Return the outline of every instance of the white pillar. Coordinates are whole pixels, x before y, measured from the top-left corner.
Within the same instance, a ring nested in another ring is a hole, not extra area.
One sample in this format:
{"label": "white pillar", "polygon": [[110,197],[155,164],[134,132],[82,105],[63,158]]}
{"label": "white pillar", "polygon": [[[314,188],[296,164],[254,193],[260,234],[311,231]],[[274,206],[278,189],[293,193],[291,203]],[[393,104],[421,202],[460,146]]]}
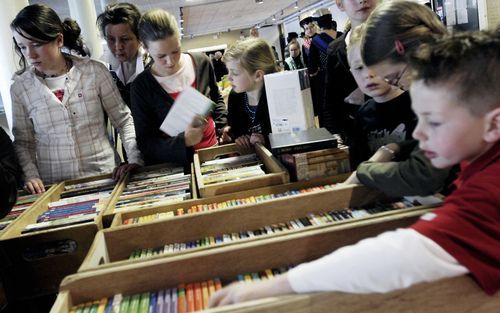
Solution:
{"label": "white pillar", "polygon": [[9,127],[12,128],[12,106],[10,92],[11,79],[18,67],[18,63],[19,59],[16,55],[14,49],[10,24],[20,10],[29,4],[27,0],[4,0],[2,3],[2,10],[0,10],[0,36],[2,44],[0,47],[0,91]]}
{"label": "white pillar", "polygon": [[97,16],[93,0],[68,0],[70,12],[71,17],[77,21],[82,30],[82,36],[86,44],[89,48],[91,52],[92,58],[99,59],[102,55],[103,51],[99,31],[96,22]]}

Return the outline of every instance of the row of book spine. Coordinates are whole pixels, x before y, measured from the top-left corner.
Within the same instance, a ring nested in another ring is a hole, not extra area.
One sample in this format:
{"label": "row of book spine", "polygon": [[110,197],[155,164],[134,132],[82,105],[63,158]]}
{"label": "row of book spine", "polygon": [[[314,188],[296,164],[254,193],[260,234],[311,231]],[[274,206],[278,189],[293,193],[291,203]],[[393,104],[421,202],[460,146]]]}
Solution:
{"label": "row of book spine", "polygon": [[246,197],[246,198],[231,199],[221,202],[194,205],[187,209],[181,207],[172,211],[152,214],[126,219],[121,224],[135,224],[147,222],[154,220],[187,214],[210,211],[218,209],[231,208],[237,207],[243,205],[260,203],[273,200],[280,198],[294,196],[302,194],[332,189],[336,185],[332,184],[324,185],[296,190],[292,190],[279,193]]}
{"label": "row of book spine", "polygon": [[[187,313],[201,311],[208,308],[210,298],[216,291],[221,289],[223,284],[219,278],[215,278],[207,281],[190,283],[182,283],[173,288],[169,288],[156,291],[150,291],[128,295],[117,294],[111,297],[79,304],[71,308],[70,313],[112,313],[116,312],[123,313]],[[291,268],[290,266],[273,269],[268,269],[261,272],[239,274],[235,280],[242,282],[248,282],[269,279],[277,275],[283,274]]]}
{"label": "row of book spine", "polygon": [[289,232],[315,226],[330,224],[369,217],[381,213],[396,210],[415,208],[415,204],[403,198],[400,201],[388,203],[379,203],[373,206],[362,208],[356,208],[340,210],[332,210],[318,214],[310,213],[306,216],[283,222],[264,226],[257,229],[209,236],[191,241],[178,243],[167,243],[161,246],[153,248],[136,249],[130,254],[129,259],[135,259],[146,258],[157,255],[161,255],[210,246],[214,246],[237,241],[284,232]]}

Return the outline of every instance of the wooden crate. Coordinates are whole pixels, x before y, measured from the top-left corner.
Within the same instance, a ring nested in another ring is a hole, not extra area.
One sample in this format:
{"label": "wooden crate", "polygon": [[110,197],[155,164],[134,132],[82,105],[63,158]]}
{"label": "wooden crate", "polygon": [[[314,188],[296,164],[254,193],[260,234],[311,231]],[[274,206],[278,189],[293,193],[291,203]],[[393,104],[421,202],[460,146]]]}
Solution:
{"label": "wooden crate", "polygon": [[[245,190],[254,189],[261,187],[288,183],[290,181],[288,172],[281,163],[280,164],[270,151],[260,144],[256,144],[254,149],[249,150],[241,147],[235,144],[229,144],[210,148],[198,150],[194,155],[194,164],[196,179],[199,191],[200,197],[207,197]],[[212,160],[218,157],[231,154],[244,155],[251,153],[256,153],[265,166],[266,175],[249,178],[245,178],[235,181],[217,183],[205,185],[202,180],[200,164],[208,160]]]}
{"label": "wooden crate", "polygon": [[[115,212],[116,204],[128,183],[130,178],[130,173],[127,173],[124,179],[119,183],[103,214],[102,221],[104,228],[108,228],[112,223],[114,217],[117,212]],[[191,195],[192,199],[197,199],[198,197],[195,177],[194,176],[194,169],[192,164],[191,167]],[[140,168],[133,173],[139,173],[153,170],[162,168],[168,166],[168,164],[161,164],[145,167]],[[173,164],[172,167],[176,167]],[[152,206],[153,209],[156,206]]]}
{"label": "wooden crate", "polygon": [[[336,229],[328,228],[237,245],[185,255],[75,274],[65,278],[61,285],[60,292],[50,313],[67,313],[73,305],[112,296],[118,293],[126,295],[175,287],[180,283],[204,281],[218,277],[225,283],[235,280],[238,274],[252,272],[310,261],[328,253],[343,245],[374,234],[376,230],[371,226],[356,227],[357,232],[344,232],[348,225]],[[337,293],[320,293],[268,298],[206,311],[209,312],[333,312],[343,313],[352,312],[445,312],[462,313],[481,312],[496,313],[500,304],[500,293],[492,297],[484,294],[468,275],[455,278],[420,284],[410,288],[383,294],[360,295]]]}
{"label": "wooden crate", "polygon": [[[336,227],[349,224],[360,225],[361,220],[370,221],[371,225],[376,225],[377,230],[393,229],[398,220],[398,227],[407,227],[421,215],[430,211],[430,207],[422,206],[409,209],[402,209],[375,214],[362,219],[352,219],[320,225],[306,227],[301,229],[258,236],[210,246],[199,247],[170,254],[157,255],[143,259],[128,259],[131,253],[137,249],[152,248],[172,243],[180,243],[200,239],[205,237],[257,229],[268,225],[280,223],[307,216],[308,213],[321,213],[333,210],[339,210],[349,207],[358,207],[380,200],[387,200],[384,195],[367,187],[357,186],[337,189],[327,190],[272,200],[268,202],[242,206],[238,208],[222,209],[196,214],[190,214],[143,224],[129,225],[122,227],[107,229],[97,235],[94,242],[80,268],[79,272],[120,265],[141,262],[153,258],[171,257],[173,255],[191,253],[202,250],[215,249],[229,245],[240,244],[246,242],[322,228]],[[352,228],[352,232],[356,233],[356,228]],[[352,238],[360,238],[353,234]]]}
{"label": "wooden crate", "polygon": [[[125,226],[123,223],[126,219],[139,217],[147,215],[172,211],[175,211],[180,208],[188,209],[192,206],[202,204],[221,203],[233,199],[240,199],[255,196],[281,193],[288,191],[333,184],[345,181],[350,174],[339,175],[319,178],[317,178],[306,181],[296,182],[279,185],[268,186],[255,189],[247,190],[206,198],[202,198],[184,201],[181,203],[159,206],[146,209],[131,210],[126,212],[117,213],[114,218],[110,227],[113,228]],[[372,192],[374,193],[380,194],[374,191]]]}
{"label": "wooden crate", "polygon": [[[98,230],[102,229],[102,217],[103,208],[94,222],[90,222],[72,225],[62,226],[58,228],[43,230],[23,234],[21,233],[28,224],[34,223],[39,215],[47,210],[49,203],[60,199],[60,195],[64,190],[65,185],[79,183],[112,177],[109,174],[62,182],[55,185],[29,209],[13,222],[0,236],[1,269],[6,292],[10,301],[16,301],[51,294],[57,292],[59,284],[64,277],[70,274],[75,273],[86,255]],[[58,247],[65,247],[69,250],[54,255],[41,257],[36,254],[42,254]]]}

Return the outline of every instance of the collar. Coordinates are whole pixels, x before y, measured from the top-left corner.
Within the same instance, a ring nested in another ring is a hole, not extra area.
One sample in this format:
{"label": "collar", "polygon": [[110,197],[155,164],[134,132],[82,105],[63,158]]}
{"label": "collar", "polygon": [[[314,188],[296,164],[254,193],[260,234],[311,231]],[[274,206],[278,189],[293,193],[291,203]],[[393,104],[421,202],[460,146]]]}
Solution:
{"label": "collar", "polygon": [[497,141],[492,147],[481,156],[477,159],[470,163],[465,161],[460,163],[462,171],[460,177],[460,181],[464,181],[470,178],[474,174],[482,170],[488,166],[496,161],[500,156],[500,141]]}

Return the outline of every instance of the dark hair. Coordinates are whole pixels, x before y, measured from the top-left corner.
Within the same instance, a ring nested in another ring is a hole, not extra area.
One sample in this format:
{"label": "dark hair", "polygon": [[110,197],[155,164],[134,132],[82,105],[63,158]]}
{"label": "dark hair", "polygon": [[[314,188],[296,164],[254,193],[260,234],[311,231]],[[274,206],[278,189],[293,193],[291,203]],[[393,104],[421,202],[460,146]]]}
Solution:
{"label": "dark hair", "polygon": [[130,28],[133,33],[139,38],[138,27],[139,22],[141,17],[141,13],[135,5],[128,3],[115,3],[107,5],[103,13],[100,14],[97,18],[97,23],[103,35],[106,36],[105,29],[109,24],[115,25],[118,24],[127,24]]}
{"label": "dark hair", "polygon": [[[423,43],[432,41],[441,36],[447,34],[447,29],[437,17],[435,13],[425,6],[411,1],[388,1],[379,5],[371,14],[366,22],[366,28],[361,45],[361,53],[363,61],[367,66],[373,65],[385,60],[389,60],[393,63],[407,62],[406,59],[407,53],[415,49]],[[395,44],[396,40],[401,42],[404,53],[396,51]]]}
{"label": "dark hair", "polygon": [[[55,40],[59,34],[63,35],[64,42],[63,45],[71,50],[75,50],[83,56],[87,55],[83,46],[82,38],[80,38],[81,30],[77,23],[69,18],[62,22],[56,12],[48,6],[40,4],[34,4],[25,7],[18,13],[10,25],[11,29],[15,31],[25,38],[43,43],[47,43]],[[15,49],[20,58],[19,64],[21,68],[20,74],[26,70],[26,61],[14,38]]]}
{"label": "dark hair", "polygon": [[143,14],[138,25],[139,37],[142,43],[147,47],[149,41],[154,41],[161,40],[172,36],[177,37],[180,41],[180,34],[176,19],[173,15],[166,11],[161,9],[154,9],[150,10]]}
{"label": "dark hair", "polygon": [[449,86],[455,90],[457,99],[461,99],[457,103],[466,106],[473,115],[480,116],[493,109],[499,107],[500,91],[500,27],[495,31],[487,31],[458,33],[444,37],[431,44],[423,44],[409,59],[409,63],[413,71],[413,80],[421,80],[427,85],[441,84]]}

